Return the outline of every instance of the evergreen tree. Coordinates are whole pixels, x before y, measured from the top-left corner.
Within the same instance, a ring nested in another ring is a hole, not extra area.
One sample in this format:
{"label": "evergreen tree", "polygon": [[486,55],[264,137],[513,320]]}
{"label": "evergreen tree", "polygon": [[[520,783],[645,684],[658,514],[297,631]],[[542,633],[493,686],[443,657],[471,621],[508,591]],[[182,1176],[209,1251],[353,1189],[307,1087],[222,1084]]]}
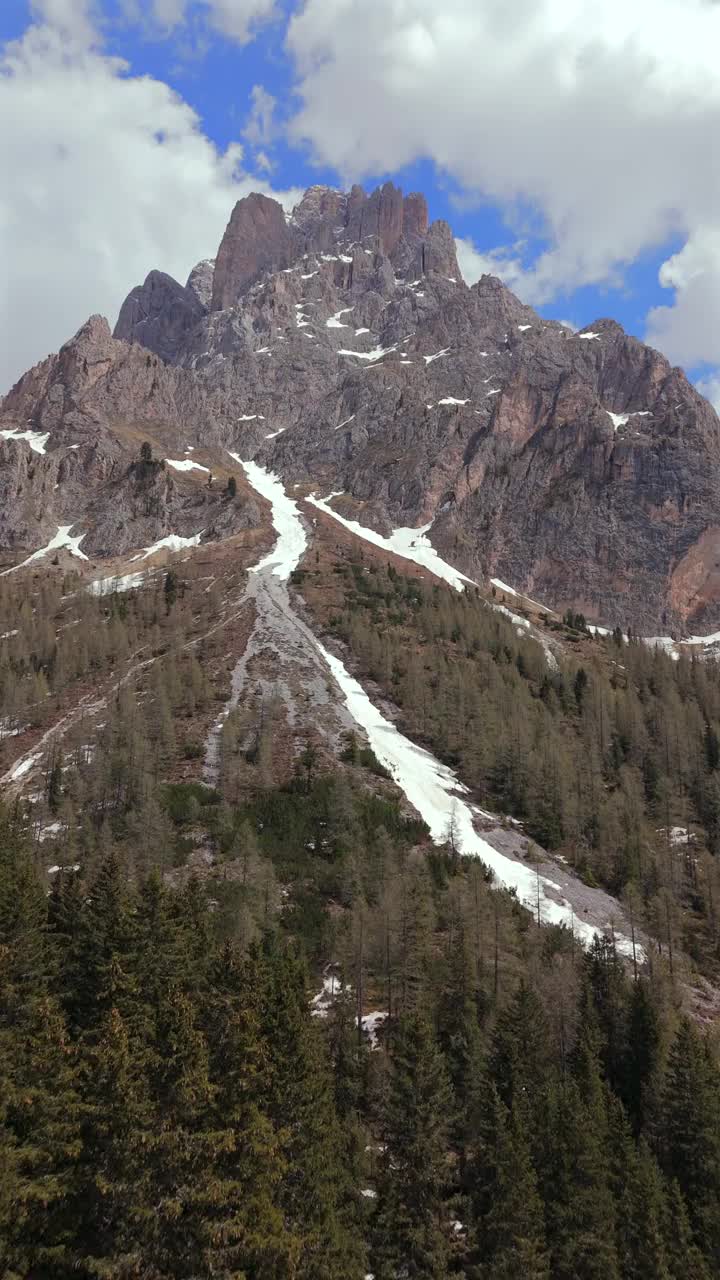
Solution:
{"label": "evergreen tree", "polygon": [[383,1121],[384,1152],[380,1177],[378,1212],[374,1226],[373,1269],[379,1280],[388,1280],[402,1273],[414,1280],[445,1280],[449,1213],[446,1208],[447,1156],[446,1138],[450,1088],[441,1055],[434,1042],[431,1029],[421,1014],[403,1017],[393,1042],[390,1079]]}
{"label": "evergreen tree", "polygon": [[345,1157],[347,1149],[335,1109],[327,1055],[319,1031],[310,1016],[307,1003],[305,967],[290,950],[283,951],[268,937],[265,941],[262,960],[254,953],[263,976],[263,1028],[268,1049],[269,1071],[265,1083],[268,1115],[276,1131],[283,1136],[279,1154],[290,1172],[281,1188],[280,1203],[290,1230],[299,1234],[301,1243],[297,1280],[352,1280],[362,1274],[363,1256],[354,1227],[357,1217],[357,1191],[350,1183]]}
{"label": "evergreen tree", "polygon": [[720,1267],[720,1113],[720,1090],[717,1068],[710,1059],[697,1031],[686,1017],[682,1019],[671,1048],[662,1093],[658,1131],[658,1145],[662,1164],[668,1178],[676,1180],[685,1200],[696,1240],[712,1267]]}
{"label": "evergreen tree", "polygon": [[513,1280],[520,1276],[530,1280],[550,1280],[549,1260],[546,1248],[543,1208],[524,1130],[523,1105],[518,1102],[510,1115],[492,1085],[487,1101],[493,1116],[489,1126],[494,1143],[480,1152],[478,1158],[483,1165],[483,1193],[484,1213],[476,1226],[481,1264],[476,1274],[489,1280]]}
{"label": "evergreen tree", "polygon": [[616,1236],[619,1265],[624,1280],[670,1280],[665,1246],[664,1229],[666,1205],[664,1184],[654,1157],[645,1143],[635,1144],[623,1108],[619,1101],[612,1099],[609,1106],[609,1129],[608,1134],[611,1184],[616,1206]]}
{"label": "evergreen tree", "polygon": [[574,1076],[550,1088],[542,1117],[542,1130],[538,1138],[540,1190],[546,1207],[546,1219],[553,1280],[619,1280],[620,1275],[615,1244],[615,1208],[608,1151],[608,1125],[606,1095],[592,1038],[588,1037],[581,1043],[576,1056]]}
{"label": "evergreen tree", "polygon": [[677,1182],[672,1180],[667,1198],[664,1225],[664,1232],[669,1274],[672,1280],[710,1280],[711,1272],[694,1240],[686,1205]]}
{"label": "evergreen tree", "polygon": [[[12,1033],[0,1022],[0,1193],[0,1269],[3,1275],[23,1276],[70,1264],[78,1224],[72,1196],[73,1179],[80,1150],[80,1102],[76,1053],[69,1041],[61,1012],[50,998],[43,996],[26,1002]],[[0,992],[0,1017],[5,1009],[4,992]]]}
{"label": "evergreen tree", "polygon": [[515,1099],[532,1097],[541,1092],[548,1078],[550,1055],[545,1014],[540,998],[523,979],[509,1003],[499,1014],[489,1054],[488,1065],[489,1075],[506,1107],[513,1109]]}

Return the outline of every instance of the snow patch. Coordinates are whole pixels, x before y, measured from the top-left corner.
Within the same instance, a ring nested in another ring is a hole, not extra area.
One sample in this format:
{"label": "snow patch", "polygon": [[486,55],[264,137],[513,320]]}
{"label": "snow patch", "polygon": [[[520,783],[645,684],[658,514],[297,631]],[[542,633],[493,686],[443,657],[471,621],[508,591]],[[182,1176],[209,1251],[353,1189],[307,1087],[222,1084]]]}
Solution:
{"label": "snow patch", "polygon": [[459,591],[464,590],[465,584],[478,585],[442,559],[426,536],[433,522],[419,528],[404,527],[394,530],[389,537],[385,537],[374,530],[339,515],[329,504],[333,498],[341,496],[341,493],[332,493],[325,499],[320,499],[314,495],[309,496],[307,501],[342,524],[351,532],[387,552],[413,562],[426,569],[435,576],[447,582]]}
{"label": "snow patch", "polygon": [[326,327],[339,329],[350,327],[346,324],[341,322],[340,317],[353,311],[355,307],[349,307],[347,308],[341,309],[326,321]]}
{"label": "snow patch", "polygon": [[601,340],[601,334],[594,332],[590,331],[575,335],[581,340]]}
{"label": "snow patch", "polygon": [[337,354],[344,356],[351,356],[361,360],[366,360],[370,362],[375,362],[381,359],[386,355],[397,351],[399,343],[387,348],[377,346],[369,352],[358,352],[346,349],[340,349]]}
{"label": "snow patch", "polygon": [[279,537],[275,546],[250,572],[260,572],[266,569],[272,569],[272,574],[286,581],[297,566],[307,547],[307,538],[297,504],[288,497],[279,478],[271,472],[251,461],[244,461],[235,453],[229,451],[231,457],[243,468],[252,487],[271,504],[273,525]]}
{"label": "snow patch", "polygon": [[445,348],[438,352],[428,356],[423,357],[425,364],[428,365],[450,353],[451,348]]}
{"label": "snow patch", "polygon": [[626,425],[630,418],[634,416],[652,416],[651,411],[641,411],[629,412],[621,414],[616,414],[608,410],[604,410],[612,420],[615,432],[620,427]]}
{"label": "snow patch", "polygon": [[88,557],[80,550],[79,545],[85,536],[85,533],[75,537],[70,536],[73,525],[59,527],[57,532],[47,546],[36,551],[20,564],[3,572],[0,576],[5,576],[16,571],[29,564],[43,558],[50,553],[56,550],[65,549],[78,558],[87,561]]}
{"label": "snow patch", "polygon": [[530,324],[526,324],[520,325],[520,323],[517,327],[519,331],[524,331],[528,330],[533,326]]}
{"label": "snow patch", "polygon": [[344,427],[350,423],[355,420],[355,414],[353,414],[335,427],[334,430],[338,430]]}
{"label": "snow patch", "polygon": [[9,774],[9,781],[17,781],[27,775],[34,766],[41,758],[41,753],[37,752],[29,755],[25,757],[15,765]]}
{"label": "snow patch", "polygon": [[166,459],[167,465],[173,469],[180,472],[188,472],[193,470],[197,470],[208,474],[210,469],[189,459],[178,460]]}
{"label": "snow patch", "polygon": [[144,584],[145,576],[144,572],[136,572],[117,577],[111,577],[94,581],[90,583],[87,589],[90,593],[96,596],[104,596],[109,594],[120,593],[141,588]]}
{"label": "snow patch", "polygon": [[443,405],[454,405],[463,406],[469,403],[469,399],[460,399],[453,397],[447,397],[438,401],[438,404]]}
{"label": "snow patch", "polygon": [[46,454],[46,446],[50,433],[40,433],[27,430],[22,432],[16,429],[0,431],[0,438],[11,440],[26,440],[32,450],[39,454]]}
{"label": "snow patch", "polygon": [[149,547],[144,549],[137,555],[131,558],[131,562],[147,558],[160,551],[166,549],[175,552],[189,547],[198,546],[204,529],[197,534],[187,538],[177,535],[168,535]]}

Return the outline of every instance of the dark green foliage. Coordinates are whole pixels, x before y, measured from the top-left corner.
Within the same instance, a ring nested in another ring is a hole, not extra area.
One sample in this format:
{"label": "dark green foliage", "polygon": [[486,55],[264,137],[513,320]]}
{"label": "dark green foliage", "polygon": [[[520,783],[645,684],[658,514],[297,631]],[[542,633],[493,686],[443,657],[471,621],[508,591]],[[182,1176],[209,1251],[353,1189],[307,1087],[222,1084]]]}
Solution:
{"label": "dark green foliage", "polygon": [[166,614],[170,613],[177,598],[178,586],[178,581],[176,573],[172,570],[168,570],[164,579],[164,593],[166,605]]}
{"label": "dark green foliage", "polygon": [[385,1147],[381,1170],[378,1208],[374,1228],[373,1267],[379,1280],[388,1280],[404,1271],[408,1277],[442,1280],[445,1275],[449,1233],[443,1194],[447,1184],[446,1149],[447,1117],[450,1100],[449,1081],[429,1026],[421,1015],[415,1014],[401,1021],[393,1045],[390,1082],[382,1120],[382,1130]]}

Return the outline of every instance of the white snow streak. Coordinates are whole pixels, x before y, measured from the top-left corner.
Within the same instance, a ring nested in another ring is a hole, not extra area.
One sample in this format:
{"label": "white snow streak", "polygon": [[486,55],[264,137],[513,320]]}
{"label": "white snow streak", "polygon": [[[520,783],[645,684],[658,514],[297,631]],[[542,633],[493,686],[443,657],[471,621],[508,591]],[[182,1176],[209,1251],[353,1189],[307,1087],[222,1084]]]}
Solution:
{"label": "white snow streak", "polygon": [[429,365],[440,358],[450,353],[451,348],[445,348],[438,352],[429,356],[424,356],[423,358],[426,365]]}
{"label": "white snow streak", "polygon": [[460,399],[453,397],[447,397],[438,401],[438,405],[454,405],[463,406],[469,403],[469,399]]}
{"label": "white snow streak", "polygon": [[355,307],[348,307],[338,311],[330,318],[326,322],[326,327],[339,329],[349,327],[349,325],[342,323],[340,317],[353,311]]}
{"label": "white snow streak", "polygon": [[144,583],[146,575],[141,571],[117,577],[111,577],[91,582],[87,588],[90,593],[97,596],[104,596],[109,594],[125,592],[141,588]]}
{"label": "white snow streak", "polygon": [[299,562],[307,547],[307,538],[296,503],[286,495],[282,483],[278,477],[254,462],[242,460],[238,454],[229,451],[231,457],[243,468],[252,487],[271,504],[273,525],[279,537],[275,546],[251,571],[256,573],[271,567],[274,576],[287,580]]}
{"label": "white snow streak", "polygon": [[132,557],[131,562],[147,558],[159,551],[166,549],[175,552],[185,548],[199,545],[203,531],[202,530],[197,534],[187,538],[177,535],[169,535],[161,539],[150,547],[146,548],[136,556]]}
{"label": "white snow streak", "polygon": [[8,780],[13,781],[17,781],[26,775],[41,758],[41,753],[34,753],[23,758],[20,762],[16,764],[12,771],[10,772]]}
{"label": "white snow streak", "polygon": [[52,551],[65,549],[78,558],[88,561],[88,557],[79,549],[79,543],[83,540],[85,533],[75,537],[70,536],[73,525],[68,526],[60,526],[56,534],[47,546],[36,551],[20,564],[3,572],[0,576],[5,576],[18,570],[33,562],[43,558]]}
{"label": "white snow streak", "polygon": [[355,357],[360,360],[365,360],[373,363],[381,359],[386,355],[391,353],[397,351],[399,343],[387,348],[377,346],[369,352],[359,352],[346,349],[340,349],[337,354],[342,356]]}
{"label": "white snow streak", "polygon": [[324,500],[312,495],[306,500],[335,519],[353,533],[387,552],[416,563],[451,585],[458,591],[462,591],[466,583],[477,585],[441,558],[426,536],[433,522],[419,528],[404,527],[394,530],[389,537],[385,537],[374,530],[339,515],[329,504],[332,498],[342,496],[338,493],[332,493]]}
{"label": "white snow streak", "polygon": [[16,429],[0,431],[0,438],[11,440],[26,440],[32,450],[39,454],[46,454],[46,446],[50,433],[40,433],[27,430],[22,432]]}
{"label": "white snow streak", "polygon": [[585,332],[580,334],[575,335],[581,340],[600,340],[602,336],[598,333],[592,332]]}
{"label": "white snow streak", "polygon": [[177,471],[182,472],[188,472],[193,470],[197,470],[202,472],[209,473],[209,468],[188,459],[178,460],[166,459],[167,465]]}
{"label": "white snow streak", "polygon": [[495,578],[490,578],[491,585],[504,592],[527,600],[531,604],[543,611],[546,607],[533,600],[524,593],[518,591],[499,579]]}

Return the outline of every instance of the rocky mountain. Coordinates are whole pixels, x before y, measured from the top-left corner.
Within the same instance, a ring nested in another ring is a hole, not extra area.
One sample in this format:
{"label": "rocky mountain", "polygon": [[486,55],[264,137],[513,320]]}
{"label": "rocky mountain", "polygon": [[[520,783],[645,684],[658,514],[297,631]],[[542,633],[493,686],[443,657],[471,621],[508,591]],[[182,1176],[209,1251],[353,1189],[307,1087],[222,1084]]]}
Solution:
{"label": "rocky mountain", "polygon": [[[88,556],[110,556],[173,534],[217,539],[261,518],[252,501],[228,503],[220,485],[227,449],[262,463],[309,492],[342,494],[336,509],[378,529],[432,524],[431,539],[446,558],[480,583],[496,577],[554,607],[579,609],[598,622],[631,626],[647,634],[712,630],[720,618],[720,420],[679,369],[605,318],[577,334],[536,314],[490,275],[471,288],[460,277],[451,229],[442,221],[429,225],[425,199],[387,184],[369,195],[356,186],[348,194],[313,186],[289,217],[268,197],[253,194],[235,205],[215,261],[200,262],[184,285],[155,270],[129,294],[112,335],[106,321],[94,316],[60,352],[24,375],[0,405],[0,545],[6,565],[19,561],[69,524]],[[150,439],[159,465],[138,471],[139,447]]]}

